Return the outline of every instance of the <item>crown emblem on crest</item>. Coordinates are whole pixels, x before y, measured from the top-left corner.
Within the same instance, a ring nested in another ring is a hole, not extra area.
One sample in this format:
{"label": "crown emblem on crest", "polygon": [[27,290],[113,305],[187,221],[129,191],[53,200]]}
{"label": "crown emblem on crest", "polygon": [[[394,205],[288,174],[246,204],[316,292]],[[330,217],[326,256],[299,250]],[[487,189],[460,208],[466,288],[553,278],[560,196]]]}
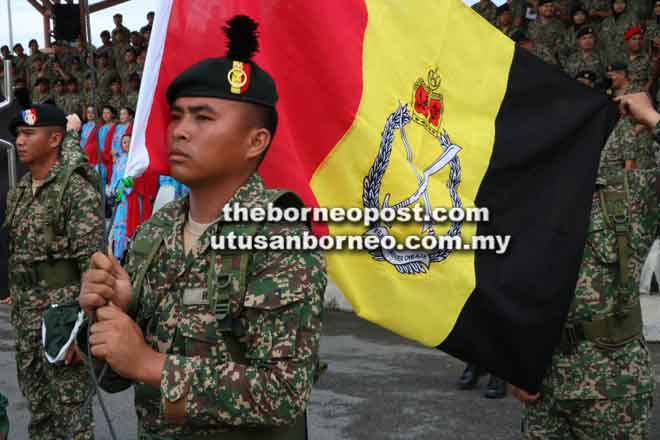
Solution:
{"label": "crown emblem on crest", "polygon": [[412,121],[422,126],[435,137],[438,137],[440,133],[444,103],[443,95],[438,91],[441,84],[441,79],[436,68],[429,70],[426,80],[419,78],[414,84],[412,98]]}

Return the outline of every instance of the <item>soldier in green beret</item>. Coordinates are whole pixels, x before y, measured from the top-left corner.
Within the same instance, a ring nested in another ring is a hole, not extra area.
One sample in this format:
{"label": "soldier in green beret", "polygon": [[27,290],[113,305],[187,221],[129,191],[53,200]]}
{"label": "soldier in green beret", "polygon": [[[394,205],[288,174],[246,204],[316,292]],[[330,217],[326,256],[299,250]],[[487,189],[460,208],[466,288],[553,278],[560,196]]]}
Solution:
{"label": "soldier in green beret", "polygon": [[255,22],[245,16],[235,16],[225,29],[229,43],[226,57],[202,60],[179,75],[169,86],[166,95],[172,117],[168,129],[169,160],[173,177],[190,187],[190,194],[165,206],[137,230],[123,267],[114,258],[98,253],[92,257],[91,270],[84,275],[79,304],[87,311],[96,310],[98,321],[91,326],[90,340],[84,341],[85,331],[77,345],[83,350],[90,344],[92,354],[112,367],[101,385],[108,391],[120,391],[133,383],[140,439],[306,439],[305,411],[318,368],[318,355],[326,275],[322,252],[294,250],[233,251],[211,247],[212,237],[243,236],[299,236],[309,231],[307,223],[228,222],[222,207],[235,206],[250,208],[303,206],[299,198],[289,191],[266,189],[256,169],[266,153],[276,130],[277,121],[275,81],[251,59],[258,48]]}

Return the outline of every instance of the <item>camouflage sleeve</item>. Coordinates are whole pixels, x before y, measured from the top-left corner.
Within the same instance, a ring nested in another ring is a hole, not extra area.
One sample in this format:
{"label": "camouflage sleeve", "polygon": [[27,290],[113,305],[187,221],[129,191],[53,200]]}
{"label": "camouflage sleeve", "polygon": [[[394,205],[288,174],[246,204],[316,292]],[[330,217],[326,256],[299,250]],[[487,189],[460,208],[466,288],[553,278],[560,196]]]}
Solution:
{"label": "camouflage sleeve", "polygon": [[[655,126],[653,132],[654,138],[657,144],[660,144],[660,120]],[[656,147],[657,149],[657,146]]]}
{"label": "camouflage sleeve", "polygon": [[64,199],[68,201],[66,227],[71,253],[70,258],[76,258],[80,272],[87,271],[92,254],[97,251],[102,250],[105,232],[105,222],[101,214],[101,197],[96,189],[80,175],[73,174]]}
{"label": "camouflage sleeve", "polygon": [[640,148],[642,143],[637,141],[637,137],[635,135],[633,131],[634,126],[630,123],[626,125],[623,135],[622,135],[620,147],[621,149],[621,153],[624,161],[635,160],[639,157],[639,153],[638,149]]}
{"label": "camouflage sleeve", "polygon": [[[231,362],[218,363],[206,358],[168,355],[161,376],[161,406],[165,418],[180,423],[209,423],[231,425],[254,425],[269,426],[291,424],[305,409],[311,392],[318,356],[322,318],[323,294],[327,283],[323,257],[320,252],[272,251],[254,253],[249,269],[243,316],[247,325],[245,363]],[[300,225],[269,225],[267,235],[301,235],[304,227]]]}

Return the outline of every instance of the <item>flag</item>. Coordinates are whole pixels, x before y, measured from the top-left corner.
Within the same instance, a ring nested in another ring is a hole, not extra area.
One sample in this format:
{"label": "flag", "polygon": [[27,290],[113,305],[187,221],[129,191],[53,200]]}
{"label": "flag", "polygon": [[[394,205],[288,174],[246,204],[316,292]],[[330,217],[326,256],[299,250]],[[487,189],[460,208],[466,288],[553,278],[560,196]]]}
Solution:
{"label": "flag", "polygon": [[404,336],[479,365],[527,391],[537,391],[559,337],[573,294],[588,224],[599,154],[614,121],[614,107],[602,93],[585,87],[521,49],[459,0],[409,0],[405,2],[377,0],[202,1],[166,0],[155,21],[140,99],[127,173],[138,174],[146,168],[167,174],[166,131],[169,111],[164,96],[168,84],[180,72],[201,59],[225,55],[221,26],[232,16],[246,13],[259,23],[261,50],[254,60],[274,77],[278,88],[280,124],[273,144],[260,170],[269,186],[293,189],[311,206],[373,208],[418,208],[428,213],[437,208],[489,208],[489,221],[403,222],[331,223],[316,230],[318,234],[392,236],[400,242],[408,236],[456,237],[469,245],[475,236],[511,237],[506,252],[445,249],[418,250],[326,251],[329,273],[360,316]]}

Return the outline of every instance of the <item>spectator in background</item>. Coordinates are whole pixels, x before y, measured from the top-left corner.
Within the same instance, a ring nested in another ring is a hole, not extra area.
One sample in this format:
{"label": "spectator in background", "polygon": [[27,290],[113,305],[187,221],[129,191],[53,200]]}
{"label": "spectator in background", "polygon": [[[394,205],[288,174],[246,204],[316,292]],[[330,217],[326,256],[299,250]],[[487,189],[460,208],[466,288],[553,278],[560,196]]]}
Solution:
{"label": "spectator in background", "polygon": [[73,114],[77,114],[82,120],[83,114],[83,104],[81,96],[79,92],[77,79],[71,77],[66,83],[66,93],[64,97],[63,107],[62,108],[67,115]]}
{"label": "spectator in background", "polygon": [[97,90],[99,102],[106,103],[112,93],[111,90],[111,85],[114,78],[117,77],[116,71],[112,67],[110,63],[110,56],[106,53],[101,53],[98,57],[98,63],[96,75],[97,75]]}
{"label": "spectator in background", "polygon": [[140,30],[140,33],[144,34],[145,31],[151,31],[155,17],[155,12],[151,11],[149,12],[148,12],[146,17],[147,19],[147,25],[143,26]]}
{"label": "spectator in background", "polygon": [[125,98],[122,91],[121,79],[116,75],[111,81],[111,94],[105,102],[110,106],[116,109],[120,109],[126,105]]}
{"label": "spectator in background", "polygon": [[124,53],[124,62],[119,72],[122,82],[122,90],[126,93],[129,89],[129,80],[132,75],[141,71],[140,67],[137,63],[137,54],[133,48],[127,47]]}
{"label": "spectator in background", "polygon": [[58,79],[54,82],[54,86],[52,94],[55,105],[62,110],[64,110],[65,104],[65,89],[64,80]]}
{"label": "spectator in background", "polygon": [[7,45],[2,45],[4,46],[0,47],[0,53],[2,56],[3,61],[6,60],[8,60],[13,61],[13,57],[9,48]]}
{"label": "spectator in background", "polygon": [[109,186],[112,176],[112,141],[116,127],[115,119],[116,117],[116,110],[111,106],[104,104],[102,114],[102,124],[98,131],[98,144],[102,152],[102,157],[100,158],[101,166],[99,166],[99,171],[104,182],[106,182],[107,188],[109,191]]}
{"label": "spectator in background", "polygon": [[624,37],[626,48],[626,56],[625,60],[628,66],[628,75],[633,87],[642,89],[646,92],[650,91],[652,84],[652,68],[649,55],[643,49],[643,30],[639,27],[632,27],[625,31]]}
{"label": "spectator in background", "polygon": [[130,43],[130,47],[133,49],[137,57],[137,54],[143,47],[144,42],[142,34],[136,31],[132,31],[131,35],[129,43]]}
{"label": "spectator in background", "polygon": [[118,13],[113,16],[115,27],[112,33],[114,38],[118,33],[122,33],[122,40],[125,44],[129,42],[131,31],[123,25],[123,15]]}
{"label": "spectator in background", "polygon": [[121,260],[128,244],[127,227],[128,205],[128,196],[131,191],[131,186],[125,184],[124,176],[128,159],[128,154],[132,135],[128,132],[120,137],[120,146],[115,159],[113,174],[110,192],[116,204],[110,233],[109,242],[112,247],[112,253],[117,259]]}
{"label": "spectator in background", "polygon": [[29,62],[27,55],[25,55],[23,46],[19,43],[15,44],[13,49],[15,56],[14,58],[17,69],[17,78],[27,79],[27,74],[28,70]]}
{"label": "spectator in background", "polygon": [[638,20],[636,16],[627,9],[627,0],[613,0],[612,5],[612,15],[604,19],[601,26],[601,30],[599,34],[602,47],[600,48],[604,51],[606,63],[610,64],[618,62],[623,62],[626,58],[626,53],[624,35],[628,29],[638,25]]}
{"label": "spectator in background", "polygon": [[139,94],[140,81],[140,77],[138,73],[133,73],[129,79],[129,87],[125,97],[127,107],[137,110],[137,106]]}
{"label": "spectator in background", "polygon": [[104,53],[111,56],[113,52],[113,45],[111,39],[111,35],[109,31],[105,30],[101,32],[100,36],[102,43],[101,47],[96,50],[96,55],[97,57]]}
{"label": "spectator in background", "polygon": [[51,93],[50,86],[50,81],[46,78],[37,78],[35,89],[32,92],[32,104],[41,104],[45,103],[54,102],[53,97]]}
{"label": "spectator in background", "polygon": [[117,70],[123,70],[126,50],[131,48],[128,43],[128,39],[125,39],[125,33],[116,30],[113,34],[113,52],[112,50],[113,63]]}
{"label": "spectator in background", "polygon": [[96,109],[90,105],[85,110],[85,122],[82,127],[80,137],[80,146],[87,156],[90,165],[95,166],[98,164],[99,147],[98,140],[98,130],[100,125],[98,122],[98,117]]}

